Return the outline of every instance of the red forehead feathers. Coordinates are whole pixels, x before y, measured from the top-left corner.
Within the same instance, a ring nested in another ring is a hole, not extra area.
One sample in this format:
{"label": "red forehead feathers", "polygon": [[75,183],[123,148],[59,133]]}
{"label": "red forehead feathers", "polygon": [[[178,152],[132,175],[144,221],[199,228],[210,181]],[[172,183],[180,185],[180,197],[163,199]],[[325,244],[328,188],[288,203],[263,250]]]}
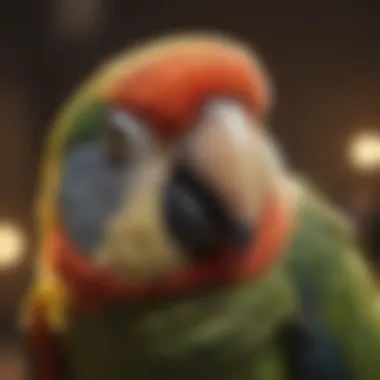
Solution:
{"label": "red forehead feathers", "polygon": [[148,59],[130,73],[120,76],[114,84],[108,95],[108,99],[112,105],[130,110],[148,120],[156,130],[167,137],[176,136],[182,134],[195,116],[204,102],[215,96],[231,96],[241,101],[257,115],[267,112],[269,100],[266,78],[258,64],[253,58],[228,44],[200,42],[198,46],[187,49],[176,48],[159,58]]}

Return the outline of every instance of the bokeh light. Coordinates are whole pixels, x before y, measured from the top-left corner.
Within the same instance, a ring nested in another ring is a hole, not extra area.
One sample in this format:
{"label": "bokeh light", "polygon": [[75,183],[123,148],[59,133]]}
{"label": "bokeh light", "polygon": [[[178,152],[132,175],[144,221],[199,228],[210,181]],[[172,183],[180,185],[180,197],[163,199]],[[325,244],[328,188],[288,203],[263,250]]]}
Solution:
{"label": "bokeh light", "polygon": [[26,244],[25,237],[21,229],[17,226],[9,222],[0,222],[0,270],[9,269],[13,267],[18,265],[22,260],[25,254]]}
{"label": "bokeh light", "polygon": [[352,139],[349,145],[349,160],[352,167],[356,170],[363,172],[371,172],[380,169],[380,132],[374,131],[366,131],[368,132],[363,132],[353,138]]}

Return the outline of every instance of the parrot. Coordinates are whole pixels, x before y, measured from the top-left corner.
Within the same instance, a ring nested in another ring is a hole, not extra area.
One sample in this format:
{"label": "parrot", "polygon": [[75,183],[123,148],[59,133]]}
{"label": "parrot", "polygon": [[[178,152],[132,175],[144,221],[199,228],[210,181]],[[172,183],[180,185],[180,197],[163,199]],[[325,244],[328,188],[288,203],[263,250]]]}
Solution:
{"label": "parrot", "polygon": [[37,380],[203,380],[380,380],[380,309],[376,283],[356,241],[350,222],[310,181],[291,170],[268,124],[273,107],[273,84],[267,69],[250,45],[224,35],[208,33],[190,33],[155,38],[125,50],[102,65],[59,110],[47,142],[36,208],[38,243],[33,279],[21,303],[20,323],[25,339],[25,355],[30,378]]}

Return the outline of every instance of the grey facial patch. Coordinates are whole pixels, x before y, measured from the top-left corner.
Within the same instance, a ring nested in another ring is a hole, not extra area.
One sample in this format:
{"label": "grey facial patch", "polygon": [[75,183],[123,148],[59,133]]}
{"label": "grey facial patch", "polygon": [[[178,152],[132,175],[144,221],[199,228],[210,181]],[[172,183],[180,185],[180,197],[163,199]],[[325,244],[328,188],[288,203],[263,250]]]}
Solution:
{"label": "grey facial patch", "polygon": [[87,254],[91,255],[94,249],[101,240],[108,220],[118,208],[127,191],[132,180],[132,169],[134,165],[130,163],[127,167],[113,167],[109,165],[103,148],[100,141],[92,141],[79,146],[69,154],[64,165],[59,196],[60,213],[65,227],[74,243]]}

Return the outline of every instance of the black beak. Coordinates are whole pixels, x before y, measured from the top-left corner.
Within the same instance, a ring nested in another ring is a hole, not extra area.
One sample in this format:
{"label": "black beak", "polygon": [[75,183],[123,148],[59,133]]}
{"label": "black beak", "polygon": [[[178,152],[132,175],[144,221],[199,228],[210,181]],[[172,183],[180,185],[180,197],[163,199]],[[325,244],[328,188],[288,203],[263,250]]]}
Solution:
{"label": "black beak", "polygon": [[168,230],[171,235],[184,250],[195,260],[210,258],[230,248],[242,255],[252,240],[252,226],[240,221],[236,220],[223,202],[197,175],[186,163],[181,163],[174,170],[166,189],[164,203],[165,216]]}

